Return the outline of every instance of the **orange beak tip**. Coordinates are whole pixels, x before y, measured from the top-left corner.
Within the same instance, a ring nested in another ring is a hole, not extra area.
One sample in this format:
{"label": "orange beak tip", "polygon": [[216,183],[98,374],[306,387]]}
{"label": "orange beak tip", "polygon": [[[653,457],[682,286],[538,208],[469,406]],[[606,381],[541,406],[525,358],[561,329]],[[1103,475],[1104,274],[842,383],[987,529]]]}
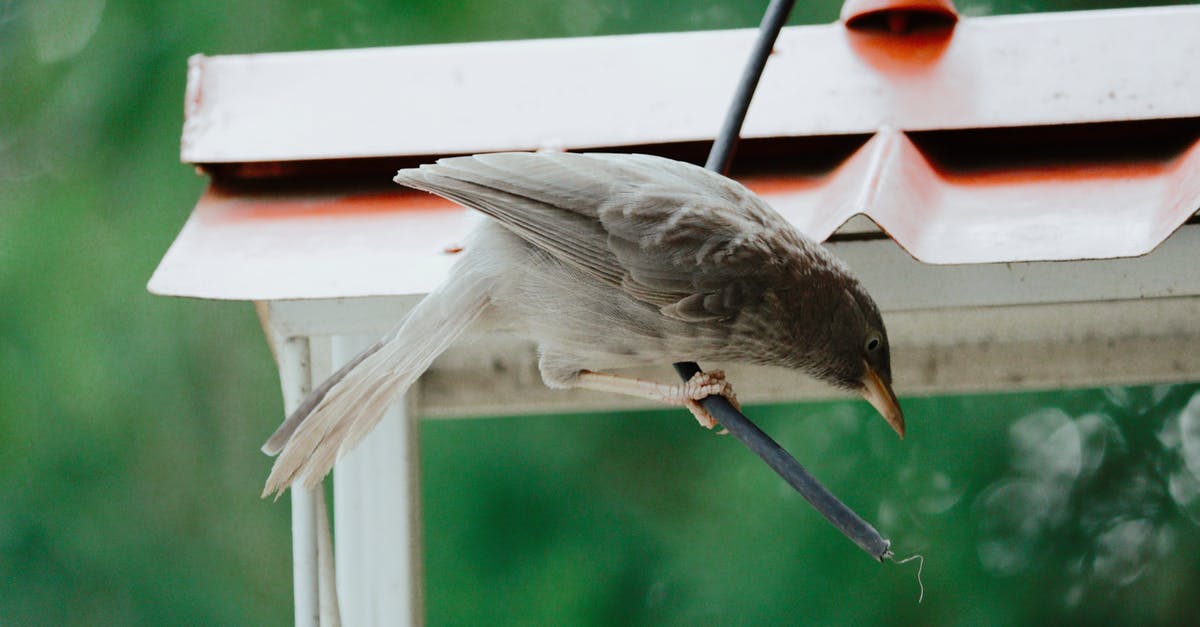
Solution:
{"label": "orange beak tip", "polygon": [[906,428],[903,414],[891,386],[884,382],[868,364],[866,374],[863,380],[862,396],[873,406],[898,435],[901,439],[905,438]]}

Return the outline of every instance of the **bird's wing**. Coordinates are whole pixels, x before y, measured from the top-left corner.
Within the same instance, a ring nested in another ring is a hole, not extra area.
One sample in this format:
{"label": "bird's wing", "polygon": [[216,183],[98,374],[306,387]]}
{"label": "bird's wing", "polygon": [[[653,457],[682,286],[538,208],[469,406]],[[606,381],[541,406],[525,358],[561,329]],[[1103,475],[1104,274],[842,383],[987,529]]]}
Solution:
{"label": "bird's wing", "polygon": [[794,258],[790,253],[806,244],[786,221],[740,184],[691,164],[645,155],[553,153],[498,153],[446,159],[397,173],[396,182],[428,191],[485,213],[554,258],[659,308],[662,314],[689,321],[731,318]]}

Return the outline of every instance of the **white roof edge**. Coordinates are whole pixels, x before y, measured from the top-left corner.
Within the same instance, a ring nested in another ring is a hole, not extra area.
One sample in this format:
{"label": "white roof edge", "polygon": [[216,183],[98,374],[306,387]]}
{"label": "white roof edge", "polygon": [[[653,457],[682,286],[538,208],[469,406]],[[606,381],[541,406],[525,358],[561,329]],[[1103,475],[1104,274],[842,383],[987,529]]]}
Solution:
{"label": "white roof edge", "polygon": [[[754,31],[736,30],[447,44],[309,52],[194,57],[190,68],[182,157],[192,164],[443,154],[552,147],[568,149],[691,141],[711,138],[717,129]],[[746,138],[869,133],[886,124],[905,130],[991,127],[1199,116],[1200,75],[1178,59],[1200,58],[1200,5],[965,18],[948,38],[927,51],[936,61],[916,64],[873,52],[871,38],[845,30],[840,24],[786,27],[781,35],[745,123]]]}

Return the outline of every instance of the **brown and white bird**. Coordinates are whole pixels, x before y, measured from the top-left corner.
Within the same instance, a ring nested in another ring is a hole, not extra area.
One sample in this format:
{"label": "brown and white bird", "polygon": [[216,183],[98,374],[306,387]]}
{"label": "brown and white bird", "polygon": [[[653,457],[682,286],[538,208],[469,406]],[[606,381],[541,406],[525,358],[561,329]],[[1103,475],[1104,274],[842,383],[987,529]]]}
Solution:
{"label": "brown and white bird", "polygon": [[697,401],[711,394],[733,395],[721,372],[702,373],[688,383],[668,384],[633,379],[606,372],[614,368],[685,361],[716,361],[785,366],[840,387],[861,392],[902,437],[905,423],[892,389],[888,338],[878,307],[850,271],[822,246],[799,232],[757,196],[733,180],[693,165],[643,154],[499,153],[446,159],[397,173],[396,182],[444,197],[490,216],[475,230],[446,281],[423,299],[391,332],[316,389],[264,444],[263,451],[278,455],[263,494],[280,493],[301,477],[308,488],[318,484],[337,460],[376,426],[385,411],[463,331],[472,326],[510,328],[537,343],[542,380],[551,388],[576,387],[643,397],[687,407],[705,427],[715,423]]}

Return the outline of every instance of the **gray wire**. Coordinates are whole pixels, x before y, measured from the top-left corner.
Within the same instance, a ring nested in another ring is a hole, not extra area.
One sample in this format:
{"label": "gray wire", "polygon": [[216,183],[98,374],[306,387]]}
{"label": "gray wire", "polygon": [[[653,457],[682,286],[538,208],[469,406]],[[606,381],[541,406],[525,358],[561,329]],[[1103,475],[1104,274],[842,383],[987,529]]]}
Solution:
{"label": "gray wire", "polygon": [[794,4],[794,0],[773,0],[769,5],[760,24],[759,31],[750,56],[740,78],[722,126],[715,138],[705,165],[707,169],[723,174],[728,173],[740,136],[740,132],[751,101],[765,66],[780,32],[786,22]]}
{"label": "gray wire", "polygon": [[[782,447],[741,413],[725,397],[711,396],[701,400],[702,406],[727,430],[761,458],[832,524],[851,540],[878,561],[891,557],[890,542],[882,537],[877,530],[839,500]],[[767,8],[751,56],[744,69],[722,127],[715,140],[705,167],[723,174],[728,172],[740,135],[740,130],[759,79],[779,33],[794,5],[794,0],[773,0]],[[679,362],[673,366],[685,382],[702,370],[695,362]]]}

